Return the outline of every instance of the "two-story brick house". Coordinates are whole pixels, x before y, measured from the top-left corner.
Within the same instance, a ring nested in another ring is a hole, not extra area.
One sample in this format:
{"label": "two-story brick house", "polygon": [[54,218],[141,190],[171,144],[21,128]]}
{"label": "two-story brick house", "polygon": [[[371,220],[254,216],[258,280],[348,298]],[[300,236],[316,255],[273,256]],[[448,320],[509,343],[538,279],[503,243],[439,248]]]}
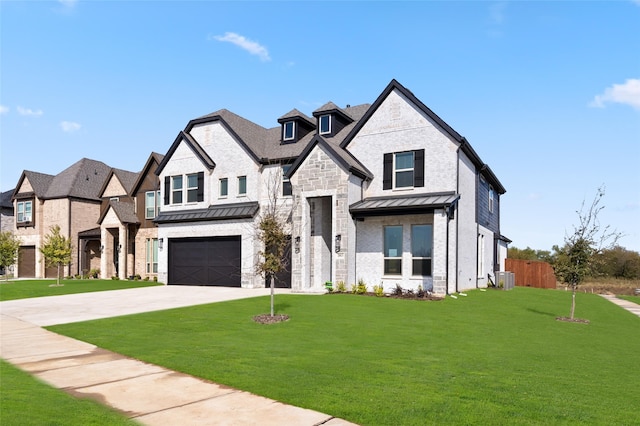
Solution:
{"label": "two-story brick house", "polygon": [[64,275],[81,274],[85,254],[79,236],[82,232],[94,228],[100,212],[101,199],[99,197],[99,192],[111,170],[109,166],[99,161],[83,158],[55,176],[26,170],[22,173],[12,197],[14,203],[16,228],[15,235],[19,237],[21,242],[16,273],[18,277],[56,277],[57,268],[47,268],[39,249],[44,241],[44,237],[50,233],[50,228],[55,225],[60,226],[61,235],[71,239],[73,248],[71,264],[64,268]]}
{"label": "two-story brick house", "polygon": [[152,152],[140,173],[135,173],[113,168],[100,193],[102,204],[101,214],[97,221],[100,226],[97,230],[102,254],[99,267],[101,278],[117,277],[123,279],[137,275],[141,277],[156,277],[158,252],[157,226],[153,221],[157,216],[159,208],[159,183],[155,172],[164,156]]}
{"label": "two-story brick house", "polygon": [[499,268],[505,240],[500,234],[500,197],[506,190],[466,140],[394,79],[372,104],[341,108],[330,102],[313,112],[313,119],[295,109],[277,119],[279,126],[267,129],[225,110],[190,121],[174,142],[157,171],[160,178],[163,203],[156,221],[161,248],[158,261],[160,279],[170,284],[223,285],[250,287],[264,286],[264,281],[254,272],[259,246],[255,229],[261,211],[267,207],[274,182],[279,182],[278,199],[284,212],[290,212],[291,252],[290,285],[296,291],[321,291],[326,281],[352,283],[362,279],[370,286],[382,284],[388,290],[397,284],[405,288],[425,287],[441,294],[486,286],[488,278]]}

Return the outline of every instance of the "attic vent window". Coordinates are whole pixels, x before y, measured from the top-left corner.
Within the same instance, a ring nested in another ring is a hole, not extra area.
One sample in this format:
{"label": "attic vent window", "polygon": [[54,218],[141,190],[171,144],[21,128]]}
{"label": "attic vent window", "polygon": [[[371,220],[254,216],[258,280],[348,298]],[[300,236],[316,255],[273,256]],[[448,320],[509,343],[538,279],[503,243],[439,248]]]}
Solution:
{"label": "attic vent window", "polygon": [[321,135],[326,134],[330,134],[331,132],[331,116],[328,114],[324,115],[319,116],[319,132]]}
{"label": "attic vent window", "polygon": [[289,141],[294,139],[295,137],[295,122],[293,121],[289,121],[284,123],[283,134],[283,140],[285,141]]}

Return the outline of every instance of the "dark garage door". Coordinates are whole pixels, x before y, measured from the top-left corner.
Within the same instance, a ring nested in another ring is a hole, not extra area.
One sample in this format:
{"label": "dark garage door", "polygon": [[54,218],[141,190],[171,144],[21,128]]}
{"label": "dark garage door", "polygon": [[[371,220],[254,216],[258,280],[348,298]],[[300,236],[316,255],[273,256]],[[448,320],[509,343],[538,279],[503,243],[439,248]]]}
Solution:
{"label": "dark garage door", "polygon": [[196,285],[241,287],[241,241],[240,236],[231,236],[229,237],[189,238],[179,239],[169,239],[168,280],[170,285]]}
{"label": "dark garage door", "polygon": [[35,246],[20,246],[18,253],[18,273],[19,277],[35,277],[36,255],[36,250]]}

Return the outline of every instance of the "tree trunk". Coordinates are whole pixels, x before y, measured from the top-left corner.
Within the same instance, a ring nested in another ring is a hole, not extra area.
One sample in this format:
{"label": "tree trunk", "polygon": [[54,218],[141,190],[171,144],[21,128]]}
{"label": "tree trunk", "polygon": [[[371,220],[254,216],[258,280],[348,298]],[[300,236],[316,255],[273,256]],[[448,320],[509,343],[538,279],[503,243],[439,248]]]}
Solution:
{"label": "tree trunk", "polygon": [[60,286],[60,263],[58,263],[57,268],[57,286]]}
{"label": "tree trunk", "polygon": [[275,282],[274,276],[275,275],[271,274],[270,279],[270,291],[271,297],[270,310],[270,314],[272,318],[274,315],[274,280]]}
{"label": "tree trunk", "polygon": [[574,319],[575,305],[575,299],[576,295],[577,285],[573,284],[575,285],[572,285],[572,303],[570,315],[570,319],[572,320]]}

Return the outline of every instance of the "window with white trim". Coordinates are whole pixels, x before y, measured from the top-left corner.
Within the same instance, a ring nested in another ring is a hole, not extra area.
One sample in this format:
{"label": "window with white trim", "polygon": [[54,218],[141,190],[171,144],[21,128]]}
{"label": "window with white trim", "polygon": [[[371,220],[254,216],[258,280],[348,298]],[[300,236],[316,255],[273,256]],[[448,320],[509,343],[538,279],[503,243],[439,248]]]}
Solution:
{"label": "window with white trim", "polygon": [[219,197],[222,198],[226,198],[228,195],[228,178],[221,178],[219,181]]}
{"label": "window with white trim", "polygon": [[247,191],[247,177],[245,176],[239,176],[238,179],[238,195],[242,196],[246,195]]}
{"label": "window with white trim", "polygon": [[331,132],[331,115],[327,114],[325,115],[321,115],[319,118],[319,134],[321,135],[326,134],[330,134]]}
{"label": "window with white trim", "polygon": [[18,223],[32,222],[32,209],[33,203],[30,199],[30,201],[19,201],[17,204],[17,217],[16,219]]}
{"label": "window with white trim", "polygon": [[394,153],[394,172],[393,176],[394,182],[393,188],[397,188],[414,187],[414,154],[413,150],[408,152]]}
{"label": "window with white trim", "polygon": [[423,225],[412,225],[411,230],[412,264],[412,275],[417,276],[432,276],[432,257],[433,235],[433,226],[429,224]]}
{"label": "window with white trim", "polygon": [[198,201],[198,173],[195,174],[189,174],[185,177],[187,177],[187,203],[194,203]]}
{"label": "window with white trim", "polygon": [[153,219],[157,216],[159,212],[160,202],[160,191],[146,191],[145,194],[145,219]]}
{"label": "window with white trim", "polygon": [[145,245],[146,255],[146,274],[158,274],[158,238],[153,238],[151,239],[146,239]]}
{"label": "window with white trim", "polygon": [[171,176],[171,204],[181,204],[183,200],[183,178],[182,174],[177,176]]}
{"label": "window with white trim", "polygon": [[283,140],[286,141],[294,140],[295,138],[295,122],[293,121],[289,121],[284,123],[283,128]]}
{"label": "window with white trim", "polygon": [[384,226],[384,275],[402,275],[402,256],[403,248],[402,250],[403,229],[402,225],[396,225],[392,226]]}

